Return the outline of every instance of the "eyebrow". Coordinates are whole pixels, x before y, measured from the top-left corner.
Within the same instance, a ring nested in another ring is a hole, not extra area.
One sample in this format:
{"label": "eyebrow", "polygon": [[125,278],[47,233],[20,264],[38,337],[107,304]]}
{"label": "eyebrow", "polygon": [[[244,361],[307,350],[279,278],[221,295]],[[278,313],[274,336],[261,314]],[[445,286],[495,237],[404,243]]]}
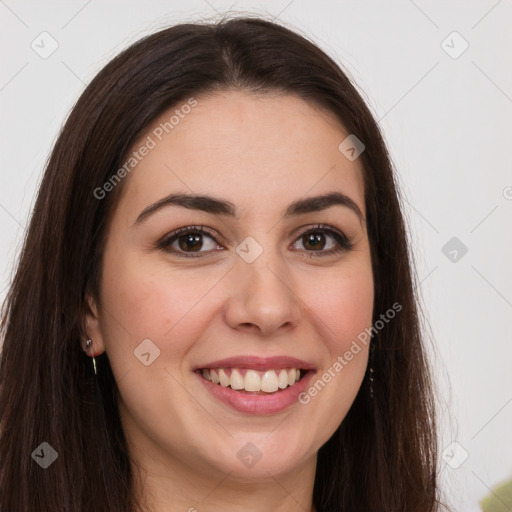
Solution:
{"label": "eyebrow", "polygon": [[[198,210],[213,214],[231,216],[229,217],[239,218],[235,206],[229,201],[203,195],[177,194],[170,194],[147,207],[140,213],[132,227],[140,224],[161,209],[171,206],[178,206],[194,210]],[[364,221],[364,217],[359,207],[351,198],[344,194],[339,192],[333,192],[328,194],[297,200],[290,204],[283,213],[283,218],[288,218],[304,214],[321,211],[336,205],[343,206],[353,211],[358,217],[362,224]]]}

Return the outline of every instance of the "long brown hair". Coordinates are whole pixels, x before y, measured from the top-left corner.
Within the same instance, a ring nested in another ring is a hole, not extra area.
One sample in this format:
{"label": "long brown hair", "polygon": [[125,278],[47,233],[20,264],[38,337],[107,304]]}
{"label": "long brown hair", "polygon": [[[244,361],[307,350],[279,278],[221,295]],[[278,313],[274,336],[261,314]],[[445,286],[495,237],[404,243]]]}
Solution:
{"label": "long brown hair", "polygon": [[[176,25],[145,37],[118,55],[96,75],[74,106],[56,142],[41,183],[16,272],[2,311],[2,348],[0,373],[0,511],[5,512],[127,512],[136,510],[128,451],[117,409],[117,388],[106,353],[97,358],[99,375],[94,382],[91,361],[83,352],[85,293],[90,290],[97,302],[106,229],[123,187],[122,182],[101,201],[93,194],[122,166],[128,151],[154,120],[167,109],[193,96],[231,89],[254,92],[279,91],[297,95],[334,113],[348,132],[364,142],[365,150],[360,156],[364,169],[366,213],[375,287],[374,322],[395,302],[403,306],[397,318],[373,336],[374,400],[370,400],[367,378],[342,424],[319,451],[313,498],[318,511],[432,512],[439,509],[435,405],[419,319],[411,256],[392,164],[378,126],[360,95],[337,63],[306,38],[291,30],[265,19],[231,17],[218,22]],[[43,470],[30,455],[45,441],[59,454],[52,466]]]}

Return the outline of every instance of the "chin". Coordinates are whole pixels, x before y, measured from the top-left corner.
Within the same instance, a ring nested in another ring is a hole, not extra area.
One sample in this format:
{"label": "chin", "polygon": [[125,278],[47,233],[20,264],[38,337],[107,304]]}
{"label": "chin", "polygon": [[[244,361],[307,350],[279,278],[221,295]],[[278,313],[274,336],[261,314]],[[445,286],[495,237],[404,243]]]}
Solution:
{"label": "chin", "polygon": [[289,429],[278,430],[283,427],[276,422],[276,430],[264,433],[233,434],[222,448],[216,443],[217,448],[221,449],[220,454],[217,449],[215,454],[209,453],[210,464],[214,465],[218,470],[235,478],[243,480],[268,479],[272,475],[282,474],[296,470],[297,466],[308,459],[308,448],[305,442],[307,434],[299,429]]}

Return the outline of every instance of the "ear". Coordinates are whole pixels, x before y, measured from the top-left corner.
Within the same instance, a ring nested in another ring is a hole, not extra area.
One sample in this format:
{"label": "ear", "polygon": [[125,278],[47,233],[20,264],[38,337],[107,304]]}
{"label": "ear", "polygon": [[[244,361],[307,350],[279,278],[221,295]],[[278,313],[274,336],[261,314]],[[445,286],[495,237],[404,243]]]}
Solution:
{"label": "ear", "polygon": [[[105,352],[105,347],[103,335],[102,333],[99,309],[95,300],[89,293],[86,293],[85,300],[85,330],[87,338],[82,341],[82,348],[87,355],[99,355]],[[91,339],[92,341],[89,351],[87,351],[86,346],[87,339]]]}

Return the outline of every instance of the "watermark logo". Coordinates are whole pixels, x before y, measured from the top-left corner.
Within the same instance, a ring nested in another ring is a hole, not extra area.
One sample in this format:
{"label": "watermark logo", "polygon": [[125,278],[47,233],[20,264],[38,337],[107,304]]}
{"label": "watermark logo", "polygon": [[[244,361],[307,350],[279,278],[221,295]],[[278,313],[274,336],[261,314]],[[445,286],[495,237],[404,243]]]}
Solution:
{"label": "watermark logo", "polygon": [[305,391],[301,392],[298,396],[298,400],[301,404],[306,405],[330,382],[344,369],[362,349],[361,345],[366,346],[371,338],[383,328],[392,319],[402,310],[402,305],[396,302],[387,310],[385,314],[381,314],[379,320],[376,320],[374,324],[371,328],[367,328],[357,335],[357,340],[353,340],[349,349],[342,355],[338,355],[335,362]]}
{"label": "watermark logo", "polygon": [[262,458],[262,454],[260,450],[252,443],[248,442],[237,452],[237,456],[242,463],[249,468],[251,468]]}
{"label": "watermark logo", "polygon": [[47,442],[43,442],[32,452],[31,457],[41,468],[46,469],[58,458],[58,454],[56,450]]}
{"label": "watermark logo", "polygon": [[145,339],[135,348],[134,353],[135,357],[141,361],[145,366],[151,365],[160,355],[160,349],[149,339]]}
{"label": "watermark logo", "polygon": [[365,150],[365,146],[361,140],[354,134],[351,134],[346,138],[339,144],[338,149],[348,160],[353,161],[357,159],[363,152]]}
{"label": "watermark logo", "polygon": [[252,263],[262,254],[263,250],[262,246],[252,237],[248,236],[236,247],[236,251],[242,259],[248,263]]}
{"label": "watermark logo", "polygon": [[442,253],[453,263],[457,263],[465,256],[468,251],[468,247],[457,237],[452,237],[441,249]]}
{"label": "watermark logo", "polygon": [[453,59],[457,59],[469,48],[469,44],[465,38],[457,31],[452,31],[441,43],[441,48]]}
{"label": "watermark logo", "polygon": [[39,57],[46,60],[58,49],[59,45],[56,39],[50,34],[46,31],[42,31],[31,43],[31,47],[33,51],[39,55]]}
{"label": "watermark logo", "polygon": [[119,184],[143,159],[146,156],[162,141],[165,135],[170,133],[191,111],[199,103],[193,98],[191,98],[179,108],[175,109],[174,112],[167,121],[161,122],[151,133],[139,147],[129,155],[123,166],[118,169],[102,186],[94,189],[93,194],[96,199],[101,200]]}
{"label": "watermark logo", "polygon": [[442,455],[442,460],[449,466],[453,469],[457,469],[469,458],[469,454],[461,444],[455,441],[453,441],[443,450]]}

